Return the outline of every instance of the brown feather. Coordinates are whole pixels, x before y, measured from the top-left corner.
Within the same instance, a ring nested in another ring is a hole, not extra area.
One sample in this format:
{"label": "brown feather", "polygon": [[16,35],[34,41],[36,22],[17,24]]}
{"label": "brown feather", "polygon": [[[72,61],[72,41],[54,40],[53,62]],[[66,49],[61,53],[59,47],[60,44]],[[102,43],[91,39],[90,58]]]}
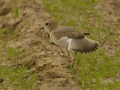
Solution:
{"label": "brown feather", "polygon": [[94,51],[98,48],[99,44],[98,42],[87,38],[75,38],[77,39],[73,39],[70,44],[68,48],[73,51],[84,53],[89,53]]}
{"label": "brown feather", "polygon": [[60,26],[57,28],[56,29],[53,34],[54,34],[54,36],[58,39],[60,39],[62,37],[75,38],[79,38],[77,37],[82,38],[84,38],[85,35],[79,31],[72,27],[68,26]]}

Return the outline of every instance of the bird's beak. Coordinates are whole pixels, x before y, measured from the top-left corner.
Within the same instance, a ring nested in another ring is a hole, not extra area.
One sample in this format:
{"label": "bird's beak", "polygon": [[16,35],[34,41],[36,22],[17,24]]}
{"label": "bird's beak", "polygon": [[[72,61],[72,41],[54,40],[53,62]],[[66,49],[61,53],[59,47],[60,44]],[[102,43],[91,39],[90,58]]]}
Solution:
{"label": "bird's beak", "polygon": [[40,30],[45,28],[43,27],[41,27]]}

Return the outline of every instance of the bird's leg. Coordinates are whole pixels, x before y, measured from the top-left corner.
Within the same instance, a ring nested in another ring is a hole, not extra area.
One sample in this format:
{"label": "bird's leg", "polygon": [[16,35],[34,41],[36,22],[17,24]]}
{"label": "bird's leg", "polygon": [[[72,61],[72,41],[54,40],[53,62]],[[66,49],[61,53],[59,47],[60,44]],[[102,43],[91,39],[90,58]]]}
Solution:
{"label": "bird's leg", "polygon": [[67,62],[67,66],[69,66],[69,61],[70,57],[70,53],[67,49],[67,58],[66,56]]}
{"label": "bird's leg", "polygon": [[77,54],[77,52],[75,52],[73,61],[72,62],[72,67],[73,67]]}
{"label": "bird's leg", "polygon": [[[65,56],[66,58],[66,62],[65,67],[69,68],[70,56],[70,52],[66,47],[66,51],[67,50],[65,54],[60,54],[61,56]],[[63,48],[62,51],[64,52]]]}

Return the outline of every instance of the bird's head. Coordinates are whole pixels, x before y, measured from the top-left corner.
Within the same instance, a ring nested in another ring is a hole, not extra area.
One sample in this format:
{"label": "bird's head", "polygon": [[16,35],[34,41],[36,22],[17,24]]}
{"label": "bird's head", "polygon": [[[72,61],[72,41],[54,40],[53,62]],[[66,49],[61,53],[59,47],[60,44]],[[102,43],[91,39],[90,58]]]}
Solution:
{"label": "bird's head", "polygon": [[50,32],[55,30],[56,27],[57,29],[58,24],[55,20],[51,19],[48,19],[45,23],[43,27],[40,29],[45,29],[46,32],[50,33]]}

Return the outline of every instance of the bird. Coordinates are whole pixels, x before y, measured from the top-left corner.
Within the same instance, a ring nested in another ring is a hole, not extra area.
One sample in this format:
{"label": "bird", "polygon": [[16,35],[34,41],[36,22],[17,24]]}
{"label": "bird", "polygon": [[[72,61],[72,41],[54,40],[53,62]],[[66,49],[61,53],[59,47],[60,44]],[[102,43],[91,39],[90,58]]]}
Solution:
{"label": "bird", "polygon": [[[82,33],[78,30],[75,28],[71,26],[64,26],[60,25],[53,19],[48,19],[40,29],[44,29],[47,33],[49,33],[51,41],[58,46],[65,48],[68,52],[68,57],[69,57],[70,54],[70,51],[75,52],[74,60],[73,60],[72,64],[73,66],[77,53],[81,52],[79,53],[89,53],[97,50],[99,46],[99,42],[88,38],[86,36],[90,34],[88,33]],[[68,63],[69,62],[69,58],[68,59]]]}

